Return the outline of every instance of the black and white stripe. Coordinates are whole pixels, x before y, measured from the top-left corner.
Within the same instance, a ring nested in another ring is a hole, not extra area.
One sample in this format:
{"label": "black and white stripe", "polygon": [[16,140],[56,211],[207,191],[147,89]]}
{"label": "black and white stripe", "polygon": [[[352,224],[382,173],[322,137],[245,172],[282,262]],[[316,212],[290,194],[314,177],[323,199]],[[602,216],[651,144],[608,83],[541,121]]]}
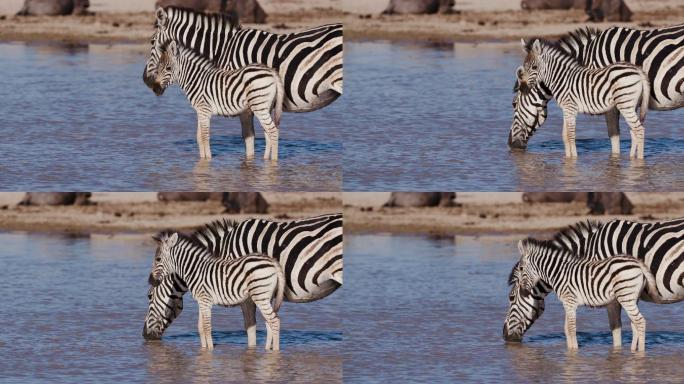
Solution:
{"label": "black and white stripe", "polygon": [[539,83],[545,84],[563,111],[564,122],[563,137],[566,156],[577,157],[575,141],[575,122],[577,113],[602,114],[616,108],[629,124],[632,141],[630,156],[643,158],[644,133],[643,122],[648,109],[650,84],[646,75],[639,67],[628,63],[618,63],[598,68],[583,67],[571,56],[551,43],[539,39],[535,39],[528,43],[523,42],[523,47],[527,54],[523,65],[518,70],[517,75],[523,92]]}
{"label": "black and white stripe", "polygon": [[[276,69],[284,83],[285,95],[283,107],[286,112],[308,112],[327,106],[339,97],[343,91],[343,33],[342,24],[332,24],[311,28],[301,32],[286,34],[277,34],[251,29],[243,29],[228,16],[220,14],[207,14],[173,7],[157,8],[157,16],[150,54],[142,79],[153,89],[162,49],[172,40],[192,49],[222,68],[235,69],[251,64],[258,63]],[[245,143],[248,156],[254,153],[254,129],[252,115],[247,112],[240,116]]]}
{"label": "black and white stripe", "polygon": [[[642,30],[620,27],[612,27],[602,31],[592,28],[583,28],[569,33],[558,41],[558,47],[573,57],[582,65],[589,67],[601,67],[612,63],[627,62],[641,67],[647,75],[652,86],[649,107],[655,110],[672,110],[684,106],[684,35],[684,24],[674,26],[647,30]],[[533,125],[512,125],[509,143],[513,146],[524,148],[533,130],[542,124]],[[619,153],[619,112],[613,109],[605,114],[613,153]],[[530,106],[524,106],[522,110],[529,110]],[[521,102],[529,101],[523,98]]]}
{"label": "black and white stripe", "polygon": [[651,289],[655,289],[655,281],[650,271],[641,261],[630,256],[615,256],[599,260],[592,260],[580,257],[569,251],[561,248],[549,241],[538,241],[530,239],[520,241],[518,245],[521,256],[519,263],[521,295],[529,295],[530,290],[542,281],[556,293],[565,310],[565,331],[568,349],[578,349],[576,334],[576,311],[579,306],[602,307],[617,302],[628,314],[634,330],[631,351],[645,350],[645,334],[646,322],[639,310],[637,304],[642,292],[647,286]]}
{"label": "black and white stripe", "polygon": [[[684,301],[684,218],[665,221],[649,223],[641,223],[625,220],[614,220],[604,223],[591,221],[578,223],[560,231],[553,238],[554,244],[579,256],[595,260],[599,260],[618,255],[630,255],[644,262],[655,277],[656,289],[647,293],[641,299],[661,303]],[[519,291],[520,274],[516,264],[509,277],[509,283],[512,287],[509,296],[509,310],[504,327],[504,338],[511,341],[520,341],[522,336],[543,312],[545,297],[551,290],[543,284],[534,287],[531,295],[521,295]],[[608,310],[614,345],[620,346],[621,323],[619,306],[609,307]]]}
{"label": "black and white stripe", "polygon": [[[222,258],[234,258],[254,253],[265,254],[278,259],[285,275],[285,300],[292,302],[310,302],[326,297],[343,284],[343,238],[341,214],[330,214],[308,218],[281,222],[262,219],[249,219],[239,223],[227,220],[219,220],[208,224],[194,233],[193,237],[212,253]],[[182,299],[184,282],[172,275],[162,280],[160,284],[152,289],[143,333],[147,338],[158,339],[182,309]],[[256,342],[256,328],[250,325],[247,329],[250,346]],[[243,308],[246,323],[253,324],[254,310],[250,312]]]}
{"label": "black and white stripe", "polygon": [[216,258],[208,249],[191,237],[175,232],[162,232],[155,237],[158,243],[150,279],[153,283],[173,274],[184,281],[199,305],[199,318],[198,325],[202,346],[213,350],[213,343],[211,333],[211,306],[216,305],[229,306],[242,305],[255,307],[259,309],[267,324],[267,334],[266,349],[279,350],[279,339],[280,321],[277,313],[282,303],[285,281],[280,264],[272,258],[265,255],[249,255],[233,259]]}
{"label": "black and white stripe", "polygon": [[259,64],[247,65],[234,70],[224,70],[190,49],[171,41],[161,55],[155,83],[155,92],[160,96],[170,84],[176,83],[182,88],[197,114],[198,122],[198,143],[200,147],[200,158],[212,158],[209,144],[210,120],[213,115],[228,116],[236,116],[248,111],[256,116],[265,132],[266,144],[264,159],[278,160],[278,147],[279,127],[284,95],[283,84],[277,72],[269,67]]}

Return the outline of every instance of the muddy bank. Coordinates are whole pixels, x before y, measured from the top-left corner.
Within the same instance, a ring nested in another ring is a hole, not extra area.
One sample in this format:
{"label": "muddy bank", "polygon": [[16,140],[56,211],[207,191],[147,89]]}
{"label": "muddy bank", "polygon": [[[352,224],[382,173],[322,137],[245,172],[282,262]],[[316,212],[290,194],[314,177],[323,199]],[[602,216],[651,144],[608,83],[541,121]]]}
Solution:
{"label": "muddy bank", "polygon": [[9,196],[0,200],[0,231],[64,232],[71,233],[146,233],[168,228],[183,230],[190,230],[216,219],[225,218],[239,221],[252,217],[274,218],[281,219],[305,217],[341,211],[341,199],[333,194],[315,194],[303,198],[288,194],[280,198],[271,194],[264,195],[270,205],[268,214],[260,215],[247,214],[231,215],[223,214],[225,209],[220,202],[180,202],[162,203],[152,199],[154,194],[131,194],[123,197],[115,193],[96,194],[92,205],[80,206],[34,207],[16,206]]}
{"label": "muddy bank", "polygon": [[474,199],[457,207],[443,208],[383,208],[378,206],[346,205],[344,209],[344,220],[345,230],[352,233],[359,232],[424,233],[439,235],[470,235],[474,236],[506,234],[527,234],[549,232],[583,220],[596,220],[605,221],[616,218],[644,221],[684,217],[684,200],[679,194],[668,198],[652,199],[631,195],[635,204],[633,215],[612,216],[614,215],[596,216],[588,215],[588,209],[584,203],[570,203],[528,204],[520,202],[493,203]]}

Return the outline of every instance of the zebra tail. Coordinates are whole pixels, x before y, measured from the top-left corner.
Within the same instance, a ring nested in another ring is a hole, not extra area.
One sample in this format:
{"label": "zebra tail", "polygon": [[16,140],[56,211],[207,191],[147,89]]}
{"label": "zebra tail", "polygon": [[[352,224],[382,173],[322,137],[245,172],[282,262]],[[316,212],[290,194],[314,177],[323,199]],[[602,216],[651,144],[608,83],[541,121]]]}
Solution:
{"label": "zebra tail", "polygon": [[273,306],[274,312],[278,312],[283,301],[284,296],[285,284],[285,279],[284,274],[280,265],[276,258],[275,262],[277,273],[277,288],[275,294],[275,300]]}
{"label": "zebra tail", "polygon": [[645,293],[647,293],[649,298],[655,303],[660,304],[665,304],[677,302],[677,300],[669,300],[663,299],[658,290],[656,284],[655,278],[649,268],[642,261],[637,259],[647,284],[646,291]]}
{"label": "zebra tail", "polygon": [[274,77],[276,81],[276,96],[274,110],[274,121],[277,127],[280,128],[280,122],[283,109],[284,98],[285,94],[284,87],[282,80],[279,74],[274,69]]}
{"label": "zebra tail", "polygon": [[646,74],[642,72],[642,97],[641,102],[640,113],[639,117],[642,124],[644,123],[649,106],[650,100],[650,86],[651,88],[650,82]]}

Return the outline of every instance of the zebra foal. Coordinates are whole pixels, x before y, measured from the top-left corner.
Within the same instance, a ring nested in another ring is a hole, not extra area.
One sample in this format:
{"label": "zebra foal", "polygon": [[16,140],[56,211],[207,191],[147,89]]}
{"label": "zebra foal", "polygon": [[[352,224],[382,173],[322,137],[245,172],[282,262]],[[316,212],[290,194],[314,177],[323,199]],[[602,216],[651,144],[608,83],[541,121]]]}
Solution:
{"label": "zebra foal", "polygon": [[168,275],[175,274],[184,281],[199,305],[198,329],[202,348],[214,349],[211,333],[211,309],[213,305],[232,306],[252,302],[258,307],[266,322],[267,328],[266,349],[279,350],[279,342],[280,320],[277,313],[282,303],[285,284],[285,279],[278,261],[267,256],[251,255],[232,260],[218,259],[202,245],[192,238],[179,233],[163,232],[154,237],[158,244],[149,281],[155,284]]}
{"label": "zebra foal", "polygon": [[644,158],[644,128],[642,124],[648,109],[650,97],[650,83],[646,74],[638,67],[629,63],[617,63],[599,68],[585,68],[571,56],[555,45],[536,38],[530,44],[523,41],[523,49],[527,55],[522,66],[518,68],[517,75],[521,89],[525,93],[538,84],[545,84],[563,111],[563,139],[567,157],[578,157],[575,142],[575,122],[578,113],[603,114],[615,108],[620,112],[630,126],[631,140],[630,157]]}
{"label": "zebra foal", "polygon": [[518,246],[521,256],[519,264],[521,279],[521,294],[528,295],[534,288],[541,281],[555,291],[565,310],[565,332],[568,349],[579,349],[576,334],[576,311],[579,306],[602,307],[617,302],[624,308],[630,319],[633,331],[631,351],[645,351],[645,337],[646,321],[636,305],[645,287],[652,292],[656,290],[655,279],[649,270],[641,261],[629,256],[616,256],[601,260],[593,261],[578,258],[570,252],[557,247],[551,242],[541,242],[531,239],[519,241]]}
{"label": "zebra foal", "polygon": [[209,60],[189,49],[171,40],[159,59],[159,69],[156,74],[154,90],[157,95],[161,95],[170,84],[177,83],[183,90],[197,114],[198,122],[197,136],[201,158],[211,158],[210,140],[210,120],[213,115],[228,116],[237,116],[249,111],[257,118],[265,132],[266,146],[264,159],[278,160],[278,142],[280,119],[282,114],[284,91],[282,80],[276,70],[260,64],[252,64],[233,70],[221,69]]}

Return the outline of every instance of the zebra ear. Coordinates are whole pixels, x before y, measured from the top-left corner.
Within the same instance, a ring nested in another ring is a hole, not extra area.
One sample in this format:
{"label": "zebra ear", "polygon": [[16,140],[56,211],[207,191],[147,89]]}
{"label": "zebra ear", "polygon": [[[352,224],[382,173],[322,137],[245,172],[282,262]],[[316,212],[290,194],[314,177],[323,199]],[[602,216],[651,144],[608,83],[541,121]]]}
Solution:
{"label": "zebra ear", "polygon": [[521,239],[518,243],[518,248],[519,252],[521,255],[525,255],[526,253],[526,245],[524,241],[522,240]]}
{"label": "zebra ear", "polygon": [[173,39],[169,44],[168,46],[168,50],[171,55],[175,57],[176,56],[178,52],[178,48],[176,43]]}
{"label": "zebra ear", "polygon": [[537,39],[533,42],[532,47],[532,49],[535,53],[540,54],[541,52],[541,43],[539,39]]}
{"label": "zebra ear", "polygon": [[521,43],[523,50],[524,53],[528,53],[529,51],[527,44],[524,38],[521,38]]}
{"label": "zebra ear", "polygon": [[157,22],[158,26],[164,27],[167,25],[168,19],[166,11],[162,8],[160,7],[156,9],[156,14]]}
{"label": "zebra ear", "polygon": [[177,243],[178,239],[178,234],[176,233],[174,233],[168,237],[167,242],[168,247],[170,248],[174,247]]}

